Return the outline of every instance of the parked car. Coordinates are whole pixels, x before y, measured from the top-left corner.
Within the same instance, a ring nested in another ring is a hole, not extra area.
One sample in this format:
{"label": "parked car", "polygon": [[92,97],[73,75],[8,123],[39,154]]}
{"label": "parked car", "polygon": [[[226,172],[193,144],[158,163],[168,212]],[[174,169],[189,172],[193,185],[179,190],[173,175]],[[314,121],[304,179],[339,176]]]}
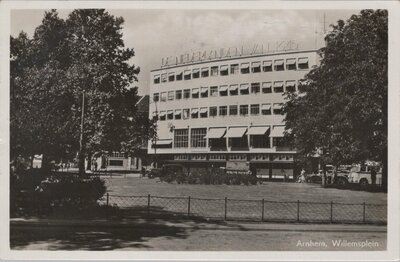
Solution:
{"label": "parked car", "polygon": [[184,166],[177,164],[166,164],[159,168],[155,168],[151,169],[148,175],[149,178],[161,177],[164,176],[170,172],[176,172],[174,173],[182,172],[183,174],[184,170]]}
{"label": "parked car", "polygon": [[360,186],[365,187],[372,183],[371,174],[372,168],[374,168],[376,172],[376,177],[375,184],[380,185],[382,182],[382,172],[380,167],[378,166],[358,165],[353,165],[348,178],[349,183],[359,184]]}

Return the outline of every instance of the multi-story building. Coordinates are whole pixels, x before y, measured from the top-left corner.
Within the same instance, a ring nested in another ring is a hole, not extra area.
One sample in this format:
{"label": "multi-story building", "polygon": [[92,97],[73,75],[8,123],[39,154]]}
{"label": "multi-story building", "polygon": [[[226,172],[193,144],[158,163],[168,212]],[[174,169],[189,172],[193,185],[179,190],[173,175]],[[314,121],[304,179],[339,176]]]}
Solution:
{"label": "multi-story building", "polygon": [[289,146],[282,143],[284,128],[284,116],[280,110],[285,102],[285,92],[297,92],[299,82],[319,60],[316,50],[300,51],[291,51],[210,59],[182,64],[166,65],[151,71],[150,98],[149,117],[157,117],[158,138],[149,142],[148,153],[157,159],[158,164],[176,162],[191,168],[206,167],[225,167],[233,169],[249,169],[266,178],[280,178],[284,176],[293,177],[295,151]]}

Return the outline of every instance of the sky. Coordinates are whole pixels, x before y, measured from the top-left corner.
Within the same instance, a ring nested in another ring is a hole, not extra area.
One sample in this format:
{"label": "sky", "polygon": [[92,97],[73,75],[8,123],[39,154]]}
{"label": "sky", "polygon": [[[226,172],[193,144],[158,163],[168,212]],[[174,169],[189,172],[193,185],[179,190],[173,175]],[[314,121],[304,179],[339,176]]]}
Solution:
{"label": "sky", "polygon": [[[195,51],[204,51],[222,48],[259,45],[278,41],[295,40],[299,45],[299,49],[304,50],[318,48],[323,45],[324,25],[327,32],[330,24],[335,24],[339,19],[346,20],[353,14],[358,14],[360,10],[192,10],[150,9],[139,10],[131,9],[122,10],[108,9],[109,13],[115,16],[122,16],[125,21],[122,28],[125,46],[134,49],[135,57],[128,62],[140,67],[141,71],[138,76],[138,93],[141,95],[149,93],[150,70],[160,67],[162,57],[172,56]],[[46,10],[21,9],[11,11],[11,36],[17,36],[20,31],[25,31],[31,38],[36,27],[40,24]],[[72,10],[58,10],[61,18],[65,19]]]}

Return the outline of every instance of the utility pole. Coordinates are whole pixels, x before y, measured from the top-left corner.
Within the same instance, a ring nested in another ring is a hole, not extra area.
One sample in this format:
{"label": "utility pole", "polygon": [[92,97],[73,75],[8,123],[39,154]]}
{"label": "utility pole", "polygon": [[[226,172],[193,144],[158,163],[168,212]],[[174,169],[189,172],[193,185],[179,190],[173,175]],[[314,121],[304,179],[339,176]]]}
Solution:
{"label": "utility pole", "polygon": [[79,173],[82,177],[85,173],[85,164],[84,144],[83,142],[84,138],[84,123],[85,105],[85,90],[83,90],[82,97],[82,101],[81,120],[80,141],[79,156],[79,161],[78,165],[79,171]]}

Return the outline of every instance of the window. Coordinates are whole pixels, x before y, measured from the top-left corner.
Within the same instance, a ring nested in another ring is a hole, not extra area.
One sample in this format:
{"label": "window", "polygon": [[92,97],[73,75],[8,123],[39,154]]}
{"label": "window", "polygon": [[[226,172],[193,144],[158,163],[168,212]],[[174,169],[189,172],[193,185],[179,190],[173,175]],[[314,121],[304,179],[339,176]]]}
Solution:
{"label": "window", "polygon": [[209,97],[208,96],[208,87],[201,87],[200,91],[202,99],[203,98]]}
{"label": "window", "polygon": [[200,108],[200,117],[203,118],[207,118],[208,116],[208,109],[207,107],[204,107]]}
{"label": "window", "polygon": [[221,65],[220,68],[220,75],[223,76],[229,75],[229,69],[228,65]]}
{"label": "window", "polygon": [[218,74],[218,66],[215,66],[211,67],[211,76],[217,76]]}
{"label": "window", "polygon": [[171,82],[175,81],[175,74],[173,73],[169,73],[169,76],[168,81]]}
{"label": "window", "polygon": [[175,93],[175,99],[178,100],[182,99],[182,90],[177,90]]}
{"label": "window", "polygon": [[302,57],[304,58],[299,58],[298,61],[298,68],[301,69],[307,69],[309,68],[308,59],[307,57]]}
{"label": "window", "polygon": [[188,119],[189,117],[190,109],[183,109],[182,113],[183,117],[183,119]]}
{"label": "window", "polygon": [[167,113],[167,119],[169,120],[173,120],[174,116],[174,111],[172,110],[168,110]]}
{"label": "window", "polygon": [[192,91],[192,98],[195,99],[199,98],[199,88],[193,88]]}
{"label": "window", "polygon": [[261,107],[261,111],[262,115],[271,115],[271,104],[262,104]]}
{"label": "window", "polygon": [[272,70],[272,61],[270,60],[266,61],[263,61],[263,72],[271,72]]}
{"label": "window", "polygon": [[123,160],[109,160],[109,166],[123,166]]}
{"label": "window", "polygon": [[275,60],[274,63],[274,70],[277,71],[283,71],[284,69],[284,60]]}
{"label": "window", "polygon": [[295,92],[296,90],[296,81],[294,80],[289,80],[291,81],[286,81],[286,92]]}
{"label": "window", "polygon": [[161,77],[161,82],[164,82],[162,83],[167,82],[167,74],[162,74]]}
{"label": "window", "polygon": [[238,113],[238,106],[236,105],[230,105],[229,108],[229,114],[230,116],[237,115]]}
{"label": "window", "polygon": [[211,86],[210,89],[210,97],[217,97],[218,95],[218,86]]}
{"label": "window", "polygon": [[274,82],[274,93],[282,93],[284,92],[283,87],[283,82],[281,81],[278,81]]}
{"label": "window", "polygon": [[250,145],[254,148],[270,148],[270,140],[268,136],[264,135],[251,135],[250,138]]}
{"label": "window", "polygon": [[177,109],[177,111],[176,109],[174,113],[175,115],[175,119],[178,120],[182,119],[182,110],[181,109]]}
{"label": "window", "polygon": [[278,103],[277,104],[273,104],[273,114],[276,115],[281,115],[282,113],[282,104]]}
{"label": "window", "polygon": [[238,85],[230,85],[229,90],[230,95],[233,96],[238,95]]}
{"label": "window", "polygon": [[296,70],[296,59],[292,58],[294,59],[287,59],[286,62],[286,69],[289,70]]}
{"label": "window", "polygon": [[155,75],[154,78],[154,84],[156,84],[160,83],[160,75]]}
{"label": "window", "polygon": [[195,119],[199,117],[198,116],[199,110],[196,108],[192,108],[191,111],[191,118]]}
{"label": "window", "polygon": [[160,121],[162,121],[166,120],[166,112],[164,111],[160,111],[160,113],[159,117]]}
{"label": "window", "polygon": [[154,102],[158,102],[159,100],[159,93],[154,93],[153,96],[153,100]]}
{"label": "window", "polygon": [[242,74],[246,74],[250,73],[249,63],[242,63],[241,66],[241,72]]}
{"label": "window", "polygon": [[165,102],[167,99],[167,93],[166,92],[162,92],[161,95],[161,102]]}
{"label": "window", "polygon": [[174,132],[174,147],[177,148],[187,148],[188,146],[188,129],[175,129]]}
{"label": "window", "polygon": [[228,86],[226,85],[221,86],[219,88],[219,92],[220,96],[227,96],[228,94]]}
{"label": "window", "polygon": [[227,106],[220,106],[219,109],[219,116],[226,116],[227,114]]}
{"label": "window", "polygon": [[205,128],[192,128],[191,131],[191,139],[190,137],[191,143],[191,147],[193,148],[206,147],[206,138],[204,138],[206,135],[207,129]]}
{"label": "window", "polygon": [[181,81],[183,77],[183,73],[181,72],[180,72],[176,74],[176,81]]}
{"label": "window", "polygon": [[174,91],[169,91],[168,94],[168,100],[174,100]]}
{"label": "window", "polygon": [[239,108],[240,112],[240,115],[244,115],[242,116],[248,115],[248,105],[240,105],[240,110]]}
{"label": "window", "polygon": [[260,83],[251,83],[251,93],[252,93],[256,94],[260,92]]}
{"label": "window", "polygon": [[270,82],[263,82],[262,85],[262,92],[265,93],[272,93],[272,83]]}
{"label": "window", "polygon": [[201,77],[208,77],[209,75],[209,68],[202,68],[201,71]]}
{"label": "window", "polygon": [[241,84],[240,87],[240,93],[241,95],[245,95],[249,94],[249,84]]}
{"label": "window", "polygon": [[239,74],[239,64],[232,64],[230,67],[230,72],[231,76],[233,74]]}
{"label": "window", "polygon": [[260,113],[260,105],[258,104],[252,104],[250,107],[250,111],[251,115],[259,115]]}
{"label": "window", "polygon": [[198,69],[193,69],[193,71],[192,75],[193,79],[199,78],[200,76],[200,70]]}
{"label": "window", "polygon": [[189,89],[184,89],[183,92],[183,98],[185,99],[189,99],[190,98],[191,90]]}
{"label": "window", "polygon": [[185,70],[184,73],[184,80],[190,80],[191,78],[191,71],[189,70]]}
{"label": "window", "polygon": [[261,72],[261,63],[259,62],[252,62],[251,69],[252,69],[252,73],[257,73]]}
{"label": "window", "polygon": [[213,117],[217,116],[218,111],[217,113],[217,107],[215,106],[209,108],[209,113],[210,117]]}

